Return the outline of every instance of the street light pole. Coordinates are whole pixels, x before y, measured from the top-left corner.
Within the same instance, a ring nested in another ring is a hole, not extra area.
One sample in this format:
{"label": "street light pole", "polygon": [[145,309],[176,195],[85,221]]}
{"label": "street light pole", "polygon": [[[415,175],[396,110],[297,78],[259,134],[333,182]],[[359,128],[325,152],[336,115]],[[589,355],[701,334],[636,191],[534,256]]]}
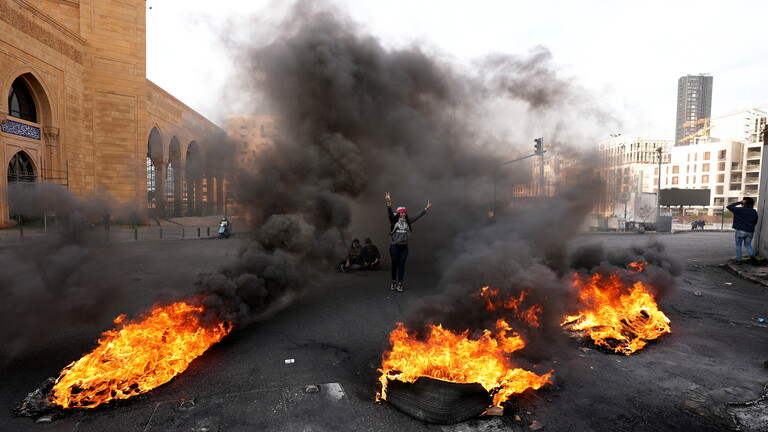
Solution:
{"label": "street light pole", "polygon": [[509,164],[515,162],[532,157],[538,155],[535,153],[533,154],[524,156],[505,162],[494,167],[493,180],[494,181],[493,186],[493,192],[492,215],[492,219],[495,219],[496,213],[496,203],[497,177],[498,169],[501,167]]}
{"label": "street light pole", "polygon": [[658,184],[656,198],[657,213],[656,218],[656,227],[657,233],[659,229],[660,217],[660,200],[661,182],[661,178],[662,170],[661,172],[662,156],[662,147],[657,148],[658,156]]}

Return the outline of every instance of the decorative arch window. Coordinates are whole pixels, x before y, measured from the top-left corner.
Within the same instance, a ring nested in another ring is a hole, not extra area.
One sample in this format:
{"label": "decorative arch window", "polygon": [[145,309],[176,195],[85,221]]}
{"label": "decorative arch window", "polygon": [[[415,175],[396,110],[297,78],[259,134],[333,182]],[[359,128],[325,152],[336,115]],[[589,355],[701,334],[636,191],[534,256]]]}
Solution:
{"label": "decorative arch window", "polygon": [[14,117],[35,123],[37,123],[37,116],[35,103],[31,92],[22,78],[18,77],[13,83],[9,92],[8,97],[9,114]]}
{"label": "decorative arch window", "polygon": [[23,152],[18,152],[12,157],[8,167],[7,181],[10,183],[13,182],[35,182],[36,178],[33,165],[27,154]]}

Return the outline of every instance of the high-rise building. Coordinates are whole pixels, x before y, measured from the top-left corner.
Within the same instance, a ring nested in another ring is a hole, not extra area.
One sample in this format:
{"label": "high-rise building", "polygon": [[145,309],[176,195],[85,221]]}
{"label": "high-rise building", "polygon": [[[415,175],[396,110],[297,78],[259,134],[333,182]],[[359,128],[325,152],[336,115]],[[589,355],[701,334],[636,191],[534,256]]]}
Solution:
{"label": "high-rise building", "polygon": [[708,130],[711,114],[713,77],[705,74],[698,75],[687,75],[679,78],[678,83],[675,146],[694,144],[694,139],[700,131]]}

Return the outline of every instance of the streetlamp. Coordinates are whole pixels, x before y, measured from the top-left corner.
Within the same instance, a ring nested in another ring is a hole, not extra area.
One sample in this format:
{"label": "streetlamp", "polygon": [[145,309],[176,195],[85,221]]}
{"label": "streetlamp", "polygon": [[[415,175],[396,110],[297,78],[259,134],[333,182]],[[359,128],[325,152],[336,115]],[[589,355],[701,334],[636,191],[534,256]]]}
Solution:
{"label": "streetlamp", "polygon": [[660,218],[660,200],[661,182],[661,178],[662,170],[661,172],[662,156],[662,152],[663,150],[661,146],[656,150],[658,153],[658,184],[656,198],[657,215],[656,216],[656,229],[658,233],[659,228]]}

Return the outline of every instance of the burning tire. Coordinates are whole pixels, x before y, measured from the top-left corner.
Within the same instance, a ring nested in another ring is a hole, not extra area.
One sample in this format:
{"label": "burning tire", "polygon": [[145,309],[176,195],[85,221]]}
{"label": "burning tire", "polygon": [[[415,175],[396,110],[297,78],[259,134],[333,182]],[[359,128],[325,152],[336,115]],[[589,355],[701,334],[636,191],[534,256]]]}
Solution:
{"label": "burning tire", "polygon": [[479,384],[454,383],[420,376],[414,383],[406,383],[396,380],[391,380],[388,385],[387,402],[407,414],[415,418],[429,423],[448,424],[460,422],[478,416],[487,410],[493,403],[491,395]]}

